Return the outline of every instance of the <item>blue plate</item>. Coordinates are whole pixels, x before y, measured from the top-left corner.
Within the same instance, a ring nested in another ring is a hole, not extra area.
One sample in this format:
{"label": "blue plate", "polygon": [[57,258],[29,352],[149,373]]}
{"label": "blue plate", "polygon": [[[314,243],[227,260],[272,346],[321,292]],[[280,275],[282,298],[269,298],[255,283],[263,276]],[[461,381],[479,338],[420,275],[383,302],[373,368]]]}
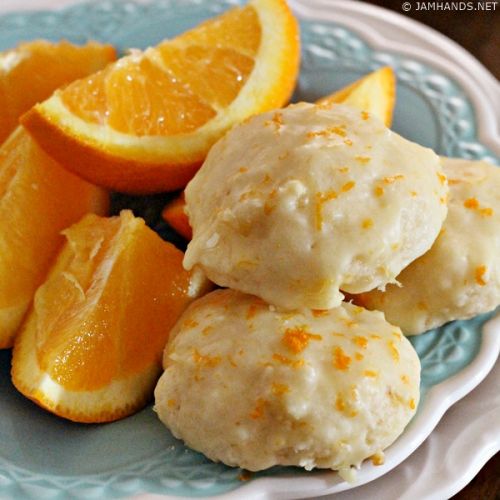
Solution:
{"label": "blue plate", "polygon": [[[0,354],[1,425],[0,430],[0,497],[59,498],[69,497],[112,498],[147,492],[192,496],[216,495],[241,487],[240,470],[213,463],[185,447],[171,436],[157,419],[151,407],[129,418],[108,425],[81,425],[68,422],[43,411],[16,392],[10,382],[10,353],[3,350]],[[374,51],[362,38],[343,26],[324,22],[303,21],[301,25],[303,50],[302,68],[294,100],[311,101],[336,89],[383,65],[392,65],[398,76],[398,95],[393,128],[406,137],[427,146],[444,155],[499,162],[494,154],[478,142],[476,121],[472,104],[456,82],[423,63],[395,54]],[[181,4],[165,0],[152,3],[113,0],[81,4],[56,12],[26,12],[0,17],[0,51],[24,40],[42,38],[54,40],[65,38],[76,43],[90,39],[112,43],[122,51],[131,47],[143,48],[175,35],[237,3],[223,0],[185,0]],[[422,363],[422,389],[424,394],[433,386],[456,374],[471,362],[480,348],[482,326],[490,314],[467,321],[454,322],[412,339]],[[114,199],[114,209],[130,206],[165,238],[182,247],[184,242],[162,222],[159,213],[170,194],[138,199],[117,194]],[[253,477],[307,474],[294,468],[276,468]]]}

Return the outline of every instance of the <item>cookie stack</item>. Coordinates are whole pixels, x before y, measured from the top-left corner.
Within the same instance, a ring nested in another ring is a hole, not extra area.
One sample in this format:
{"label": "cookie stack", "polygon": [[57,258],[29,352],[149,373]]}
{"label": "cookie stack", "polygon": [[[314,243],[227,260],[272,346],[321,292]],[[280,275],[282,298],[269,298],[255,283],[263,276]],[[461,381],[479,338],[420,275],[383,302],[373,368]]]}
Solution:
{"label": "cookie stack", "polygon": [[[448,183],[439,157],[432,151],[403,139],[369,114],[344,106],[300,104],[254,117],[233,129],[213,147],[201,169],[186,189],[187,210],[194,234],[183,261],[186,269],[199,268],[215,283],[228,289],[215,291],[191,304],[172,331],[164,356],[164,372],[155,391],[157,413],[174,435],[213,460],[255,471],[278,465],[328,468],[345,472],[370,457],[375,464],[383,464],[383,450],[394,441],[414,415],[419,401],[420,360],[399,327],[386,322],[384,313],[344,302],[345,292],[371,309],[385,310],[379,304],[395,302],[401,273],[426,256],[433,243],[448,233],[442,228],[447,214]],[[476,267],[477,278],[489,279],[490,274]],[[484,256],[485,268],[491,264]]]}

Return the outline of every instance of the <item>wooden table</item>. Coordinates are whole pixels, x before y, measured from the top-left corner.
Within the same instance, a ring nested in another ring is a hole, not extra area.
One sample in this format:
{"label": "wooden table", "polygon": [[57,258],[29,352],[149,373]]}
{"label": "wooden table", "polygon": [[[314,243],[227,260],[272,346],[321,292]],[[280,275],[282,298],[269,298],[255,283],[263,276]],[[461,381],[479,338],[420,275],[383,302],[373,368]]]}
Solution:
{"label": "wooden table", "polygon": [[[469,3],[473,7],[478,8],[481,3],[484,9],[489,7],[492,10],[445,10],[418,10],[418,5],[423,3],[430,4],[452,4],[452,2],[422,2],[413,0],[409,2],[399,1],[377,0],[368,2],[394,11],[428,25],[458,43],[475,56],[496,78],[500,78],[500,1],[494,2],[479,1],[469,2],[460,2],[464,4]],[[406,12],[402,8],[403,3],[410,4],[412,8]]]}
{"label": "wooden table", "polygon": [[[403,1],[374,0],[368,2],[394,11],[421,22],[431,27],[455,41],[475,56],[496,78],[500,78],[500,2],[489,6],[495,10],[483,11],[455,11],[417,10],[417,1],[410,1],[411,9],[405,13],[402,7]],[[500,453],[491,459],[474,479],[463,490],[452,498],[456,500],[494,500],[500,498]],[[486,3],[487,2],[471,2],[475,8],[478,3]]]}

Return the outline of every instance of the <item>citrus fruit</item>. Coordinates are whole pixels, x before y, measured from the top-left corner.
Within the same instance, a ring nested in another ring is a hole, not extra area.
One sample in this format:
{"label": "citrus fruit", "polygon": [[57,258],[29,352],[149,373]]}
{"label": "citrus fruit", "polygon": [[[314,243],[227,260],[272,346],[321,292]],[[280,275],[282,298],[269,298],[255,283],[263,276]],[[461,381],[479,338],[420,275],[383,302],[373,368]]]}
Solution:
{"label": "citrus fruit", "polygon": [[42,283],[53,259],[64,240],[59,231],[79,220],[87,212],[105,213],[108,206],[108,195],[101,189],[90,184],[64,169],[42,151],[22,127],[18,127],[9,137],[0,148],[0,348],[11,347],[17,330],[38,286]]}
{"label": "citrus fruit", "polygon": [[185,206],[184,193],[182,193],[175,198],[167,205],[165,207],[162,212],[162,216],[165,221],[182,236],[187,240],[191,240],[192,236],[192,229],[189,223],[188,217],[184,210]]}
{"label": "citrus fruit", "polygon": [[341,89],[330,95],[320,99],[317,104],[343,103],[372,114],[384,122],[386,126],[390,127],[392,123],[393,114],[396,96],[396,80],[394,72],[391,67],[384,67],[367,75],[348,86]]}
{"label": "citrus fruit", "polygon": [[210,147],[230,127],[251,115],[281,106],[289,99],[296,82],[300,52],[297,22],[284,0],[251,0],[246,6],[234,8],[171,40],[165,41],[143,52],[136,51],[92,76],[74,82],[28,112],[23,118],[23,122],[43,148],[69,169],[92,182],[115,190],[132,193],[147,193],[183,188],[203,161]]}
{"label": "citrus fruit", "polygon": [[102,422],[115,420],[128,415],[145,405],[152,395],[155,383],[161,372],[162,354],[170,329],[188,304],[203,288],[197,277],[182,268],[183,253],[146,226],[143,219],[134,217],[130,211],[124,210],[118,217],[103,218],[90,214],[64,232],[66,242],[43,285],[37,290],[32,307],[16,340],[12,361],[13,383],[19,391],[39,405],[62,417],[79,422]]}
{"label": "citrus fruit", "polygon": [[18,124],[18,118],[35,104],[49,97],[55,89],[76,79],[98,71],[116,58],[113,46],[90,42],[83,46],[77,46],[65,41],[54,43],[43,40],[37,40],[23,43],[12,49],[0,53],[0,108],[2,112],[2,118],[0,122],[0,145]]}

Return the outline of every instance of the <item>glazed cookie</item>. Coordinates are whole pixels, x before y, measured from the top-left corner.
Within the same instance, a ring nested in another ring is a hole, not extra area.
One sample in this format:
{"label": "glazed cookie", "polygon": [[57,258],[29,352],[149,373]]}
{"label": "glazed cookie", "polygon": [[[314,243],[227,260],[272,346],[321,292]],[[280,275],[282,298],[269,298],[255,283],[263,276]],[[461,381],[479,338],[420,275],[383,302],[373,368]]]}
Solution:
{"label": "glazed cookie", "polygon": [[369,308],[383,311],[389,321],[400,326],[407,335],[418,334],[456,319],[466,319],[491,310],[500,305],[500,168],[482,161],[470,161],[458,159],[443,159],[445,172],[450,184],[448,215],[438,238],[430,250],[404,270],[397,279],[401,286],[388,285],[385,292],[375,291],[364,294],[354,300]]}
{"label": "glazed cookie", "polygon": [[218,284],[256,295],[273,304],[289,309],[304,307],[326,309],[340,305],[343,296],[339,289],[352,293],[367,291],[392,282],[405,266],[429,249],[439,232],[446,213],[447,187],[438,156],[430,150],[405,140],[368,114],[342,105],[330,107],[299,103],[285,109],[256,116],[231,131],[212,148],[203,166],[186,188],[186,203],[193,234],[183,264],[189,269],[200,266],[210,279]]}
{"label": "glazed cookie", "polygon": [[307,469],[324,468],[345,471],[371,456],[375,463],[383,463],[383,450],[397,438],[415,413],[419,398],[420,363],[416,353],[401,331],[384,320],[383,314],[345,303],[332,310],[305,310],[293,313],[279,312],[256,297],[231,290],[218,290],[207,295],[190,306],[174,328],[164,355],[164,372],[155,390],[155,407],[159,417],[175,436],[213,460],[255,471],[278,465],[296,465]]}

